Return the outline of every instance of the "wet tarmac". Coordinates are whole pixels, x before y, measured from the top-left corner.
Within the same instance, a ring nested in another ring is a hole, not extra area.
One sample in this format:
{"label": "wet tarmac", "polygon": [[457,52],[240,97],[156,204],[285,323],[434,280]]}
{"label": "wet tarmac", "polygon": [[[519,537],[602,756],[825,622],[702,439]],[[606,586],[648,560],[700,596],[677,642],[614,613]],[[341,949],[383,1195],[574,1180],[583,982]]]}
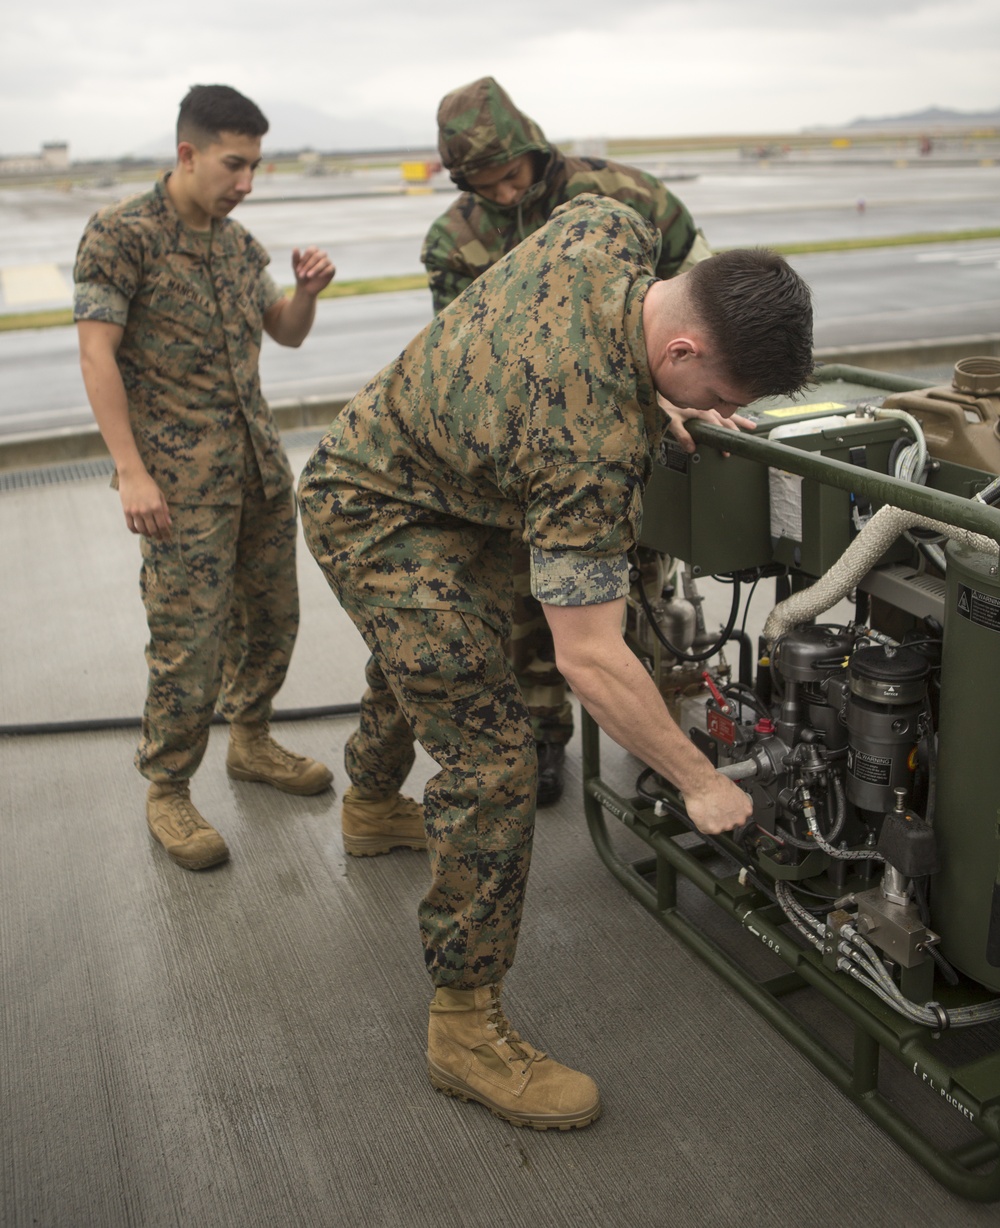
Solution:
{"label": "wet tarmac", "polygon": [[[917,163],[859,165],[800,162],[685,162],[674,180],[661,158],[647,163],[685,203],[711,243],[722,246],[859,239],[930,231],[938,232],[1000,225],[1000,165],[927,166]],[[269,249],[277,273],[288,268],[292,247],[312,243],[330,250],[343,280],[420,272],[420,245],[428,227],[455,196],[445,176],[436,176],[425,190],[403,192],[395,171],[369,171],[327,179],[299,176],[259,176],[253,194],[235,214]],[[63,305],[71,301],[72,264],[78,239],[90,214],[107,202],[149,185],[136,181],[103,188],[69,187],[65,190],[0,186],[0,311]],[[51,295],[48,279],[30,293],[31,270],[50,270],[39,278],[51,278],[52,265],[63,280],[63,294]],[[14,292],[9,289],[12,274],[17,274]]]}
{"label": "wet tarmac", "polygon": [[[864,239],[1000,226],[1000,164],[925,164],[911,159],[835,162],[805,159],[766,161],[717,158],[645,161],[684,200],[712,243],[721,246]],[[814,288],[817,348],[994,334],[1000,321],[1000,239],[968,243],[886,248],[794,256],[791,261]],[[291,247],[314,242],[330,251],[342,280],[421,272],[420,247],[427,228],[454,196],[445,176],[437,176],[426,189],[403,192],[396,168],[383,168],[333,176],[260,175],[254,193],[236,214],[267,245],[278,281],[289,268]],[[312,335],[300,350],[289,351],[265,341],[261,372],[269,399],[349,395],[396,354],[430,318],[429,294],[420,291],[321,301]],[[0,189],[0,312],[70,306],[73,255],[86,219],[104,203],[148,185],[139,182],[102,187]],[[48,329],[0,334],[0,437],[83,426],[91,421],[79,372],[73,329]]]}

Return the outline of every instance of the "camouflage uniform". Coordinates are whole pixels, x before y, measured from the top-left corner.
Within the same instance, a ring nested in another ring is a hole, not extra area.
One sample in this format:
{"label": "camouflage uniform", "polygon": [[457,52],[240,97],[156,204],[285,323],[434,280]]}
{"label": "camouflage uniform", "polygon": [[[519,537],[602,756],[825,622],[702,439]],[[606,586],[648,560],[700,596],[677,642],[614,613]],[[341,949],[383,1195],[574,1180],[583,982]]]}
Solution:
{"label": "camouflage uniform", "polygon": [[258,366],[263,316],[282,294],[267,273],[268,253],[237,221],[216,220],[205,234],[186,228],[170,202],[163,180],[148,192],[103,209],[90,220],[80,242],[75,269],[75,319],[109,322],[125,328],[116,357],[128,399],[131,426],[141,458],[167,500],[173,525],[169,542],[143,537],[141,586],[150,633],[147,655],[149,683],[136,765],[148,780],[162,782],[189,779],[202,759],[216,702],[229,721],[252,724],[269,719],[272,698],[284,679],[299,624],[295,559],[296,514],[291,472],[274,421],[261,393]]}
{"label": "camouflage uniform", "polygon": [[[655,273],[668,279],[712,253],[683,204],[655,177],[630,166],[591,157],[568,157],[548,142],[538,124],[518,110],[501,86],[488,76],[445,96],[438,111],[439,143],[442,161],[460,187],[467,176],[531,153],[537,159],[540,175],[516,207],[502,207],[468,189],[430,228],[423,245],[422,260],[427,268],[435,312],[441,310],[488,268],[546,222],[559,205],[585,192],[605,196],[628,204],[658,229],[662,240]],[[513,555],[514,616],[508,652],[530,712],[537,742],[566,743],[573,734],[573,718],[564,681],[556,666],[551,634],[538,603],[531,596],[527,553],[515,544]]]}
{"label": "camouflage uniform", "polygon": [[534,598],[555,605],[601,603],[624,596],[629,586],[626,553],[638,536],[642,494],[662,421],[648,367],[642,328],[642,301],[654,278],[659,235],[630,209],[590,195],[562,207],[549,223],[481,277],[351,401],[309,459],[298,488],[308,546],[374,655],[359,729],[352,738],[348,761],[354,784],[376,796],[398,789],[411,763],[414,734],[440,767],[424,795],[433,882],[419,910],[428,967],[436,984],[468,989],[500,980],[513,961],[533,831],[536,763],[530,721],[502,646],[510,628],[509,540],[515,530],[529,549]]}
{"label": "camouflage uniform", "polygon": [[603,195],[629,205],[660,231],[661,247],[655,271],[660,278],[670,278],[689,266],[692,252],[710,255],[686,207],[656,177],[632,167],[604,159],[568,156],[549,144],[537,123],[519,111],[497,81],[487,76],[444,97],[438,112],[439,148],[444,164],[460,187],[467,176],[511,161],[524,154],[537,154],[541,174],[516,207],[507,208],[493,203],[471,191],[465,191],[431,227],[424,241],[421,258],[428,271],[435,312],[441,310],[481,274],[549,219],[558,206],[583,193]]}

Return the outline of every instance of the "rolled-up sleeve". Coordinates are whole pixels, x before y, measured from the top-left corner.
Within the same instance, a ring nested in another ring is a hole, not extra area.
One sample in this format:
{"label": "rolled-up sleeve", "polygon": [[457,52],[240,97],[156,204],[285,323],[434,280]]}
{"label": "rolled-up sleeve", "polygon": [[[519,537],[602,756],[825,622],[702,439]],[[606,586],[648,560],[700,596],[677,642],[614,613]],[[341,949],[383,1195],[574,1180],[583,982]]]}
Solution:
{"label": "rolled-up sleeve", "polygon": [[266,269],[262,269],[259,276],[257,292],[260,311],[263,316],[273,305],[285,297],[284,292],[276,283]]}
{"label": "rolled-up sleeve", "polygon": [[129,305],[137,291],[141,277],[141,241],[130,227],[116,225],[99,213],[90,220],[79,243],[74,269],[74,319],[100,321],[124,326],[127,322]]}
{"label": "rolled-up sleeve", "polygon": [[640,473],[620,466],[594,463],[576,466],[563,466],[533,474],[532,499],[526,512],[524,537],[529,549],[532,594],[540,601],[554,605],[583,605],[604,603],[624,596],[628,591],[627,552],[636,544],[641,526],[643,481]]}
{"label": "rolled-up sleeve", "polygon": [[124,327],[128,320],[129,301],[127,297],[114,287],[91,282],[77,282],[74,286],[74,303],[73,310],[74,320],[86,320],[110,323]]}
{"label": "rolled-up sleeve", "polygon": [[629,590],[627,558],[623,555],[614,558],[604,557],[593,557],[578,551],[551,551],[534,548],[530,549],[530,578],[532,594],[542,603],[559,606],[572,606],[601,604],[626,596]]}

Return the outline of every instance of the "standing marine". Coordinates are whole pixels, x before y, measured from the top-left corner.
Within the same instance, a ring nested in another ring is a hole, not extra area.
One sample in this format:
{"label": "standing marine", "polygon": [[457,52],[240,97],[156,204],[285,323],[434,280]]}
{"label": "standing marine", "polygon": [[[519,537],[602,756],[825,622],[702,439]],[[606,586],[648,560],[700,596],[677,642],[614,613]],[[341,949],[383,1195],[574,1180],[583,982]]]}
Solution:
{"label": "standing marine", "polygon": [[260,384],[259,357],[263,330],[281,345],[299,346],[312,327],[317,296],[336,271],[324,251],[292,251],[295,292],[287,298],[267,273],[268,254],[229,213],[250,193],[268,123],[256,104],[228,85],[197,85],[182,100],[177,121],[177,164],[153,189],[102,209],[87,223],[76,258],[74,311],[87,396],[112,458],[126,526],[141,538],[141,593],[148,623],[148,689],[135,765],[149,783],[145,811],[150,832],[178,865],[197,871],[227,859],[227,843],[191,803],[190,782],[206,750],[212,716],[217,707],[231,725],[226,769],[233,779],[262,782],[292,794],[315,794],[331,787],[332,774],[323,764],[283,748],[269,734],[272,700],[285,678],[299,624],[296,560],[296,506],[291,470]]}

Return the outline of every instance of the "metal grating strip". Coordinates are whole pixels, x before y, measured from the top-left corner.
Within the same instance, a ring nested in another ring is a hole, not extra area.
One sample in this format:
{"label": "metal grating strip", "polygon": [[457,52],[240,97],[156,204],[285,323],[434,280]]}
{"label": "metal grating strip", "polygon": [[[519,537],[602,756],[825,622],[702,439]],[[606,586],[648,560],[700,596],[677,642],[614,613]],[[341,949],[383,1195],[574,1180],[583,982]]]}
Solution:
{"label": "metal grating strip", "polygon": [[[0,470],[0,493],[40,487],[110,478],[113,472],[113,464],[109,456],[55,465],[4,472]],[[285,447],[314,447],[322,439],[328,428],[307,428],[283,433],[282,440]]]}
{"label": "metal grating strip", "polygon": [[113,464],[110,458],[99,458],[92,460],[84,460],[57,465],[5,472],[0,472],[0,493],[32,488],[95,480],[100,478],[109,479],[113,471]]}

